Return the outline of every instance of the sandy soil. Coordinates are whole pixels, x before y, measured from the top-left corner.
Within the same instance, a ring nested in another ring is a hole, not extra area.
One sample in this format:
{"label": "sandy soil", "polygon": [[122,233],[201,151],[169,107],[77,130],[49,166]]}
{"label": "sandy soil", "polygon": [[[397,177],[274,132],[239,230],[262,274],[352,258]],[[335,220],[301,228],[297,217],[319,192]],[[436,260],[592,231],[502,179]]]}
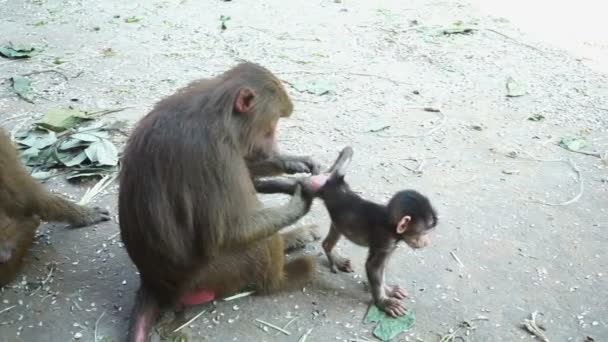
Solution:
{"label": "sandy soil", "polygon": [[[608,253],[606,248],[608,170],[599,158],[569,152],[556,145],[562,136],[583,135],[589,142],[589,151],[608,152],[608,78],[598,66],[603,61],[575,47],[560,45],[526,25],[532,15],[494,6],[490,1],[370,1],[228,1],[16,1],[0,0],[0,42],[29,42],[45,46],[43,54],[29,60],[15,61],[0,59],[2,82],[0,120],[25,113],[35,118],[50,109],[71,104],[83,108],[132,107],[104,120],[120,119],[132,124],[149,110],[155,101],[194,79],[216,74],[243,59],[262,63],[286,81],[296,104],[295,116],[281,124],[280,143],[285,151],[309,154],[329,164],[344,145],[351,144],[356,152],[348,177],[354,189],[382,202],[398,189],[413,188],[429,195],[442,216],[431,246],[420,252],[401,248],[390,263],[387,280],[405,286],[412,296],[406,303],[418,316],[414,328],[398,337],[403,341],[433,341],[468,320],[475,328],[458,330],[464,341],[505,341],[530,340],[532,335],[521,329],[521,322],[537,310],[550,341],[608,341]],[[116,220],[90,229],[68,230],[62,225],[44,225],[19,280],[2,290],[0,305],[0,341],[14,341],[122,341],[138,278],[121,245]],[[207,311],[183,331],[191,341],[297,341],[310,330],[307,341],[372,341],[371,326],[362,322],[370,298],[364,287],[365,250],[343,240],[338,247],[355,261],[356,274],[330,274],[318,243],[310,246],[305,253],[319,256],[318,277],[310,287],[297,292],[267,297],[250,297],[188,309],[186,319]],[[59,70],[32,75],[37,98],[32,105],[12,94],[8,76],[50,70]],[[60,178],[47,183],[51,189],[78,199],[85,187],[66,183]],[[319,202],[302,222],[319,224],[325,232],[329,223],[325,209]],[[527,85],[526,96],[506,98],[505,82],[509,76]],[[440,31],[460,20],[477,28],[470,34],[443,35]],[[331,92],[319,96],[303,91],[301,83],[325,81]],[[551,13],[535,15],[548,32],[558,31],[560,21]],[[282,327],[294,318],[287,335],[259,327],[256,318]],[[97,199],[116,213],[116,186]],[[574,42],[597,41],[596,50],[605,55],[606,43],[581,33]],[[27,285],[47,278],[50,262],[57,266],[42,288]],[[220,29],[220,15],[230,16],[225,32]],[[8,129],[27,122],[14,120],[3,125]],[[541,113],[546,119],[534,123],[527,118]],[[283,203],[285,197],[268,197],[268,203]],[[442,113],[423,112],[422,107],[441,108]],[[56,56],[68,62],[59,66],[52,63]],[[586,10],[572,13],[584,22]],[[525,2],[509,2],[525,11]],[[125,23],[130,16],[141,18],[139,22]],[[564,202],[577,199],[568,205],[546,205]]]}

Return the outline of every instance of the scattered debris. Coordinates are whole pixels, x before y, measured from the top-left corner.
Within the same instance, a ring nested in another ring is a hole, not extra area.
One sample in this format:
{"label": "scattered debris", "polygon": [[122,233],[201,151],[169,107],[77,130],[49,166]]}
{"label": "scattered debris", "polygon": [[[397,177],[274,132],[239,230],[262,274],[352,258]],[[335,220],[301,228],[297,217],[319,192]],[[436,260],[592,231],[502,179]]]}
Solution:
{"label": "scattered debris", "polygon": [[465,34],[472,34],[475,29],[475,28],[471,26],[467,26],[461,21],[457,21],[450,26],[446,28],[441,29],[441,33],[444,35]]}
{"label": "scattered debris", "polygon": [[510,97],[517,97],[525,95],[527,93],[524,84],[521,83],[517,81],[513,78],[512,77],[508,77],[506,83],[507,95],[505,96]]}
{"label": "scattered debris", "polygon": [[392,126],[390,125],[385,125],[378,128],[375,128],[368,130],[368,132],[373,133],[380,132],[384,130],[388,129]]}
{"label": "scattered debris", "polygon": [[219,21],[220,19],[221,25],[221,30],[226,30],[227,28],[226,24],[231,18],[232,17],[228,16],[221,15]]}
{"label": "scattered debris", "polygon": [[117,179],[119,173],[115,173],[112,175],[106,175],[98,182],[92,187],[87,190],[81,199],[78,203],[80,205],[86,206],[100,193]]}
{"label": "scattered debris", "polygon": [[471,332],[477,329],[477,326],[473,325],[472,322],[477,321],[485,321],[490,320],[484,316],[479,316],[476,318],[468,321],[464,321],[459,324],[456,328],[450,328],[448,332],[444,335],[440,335],[440,339],[439,342],[449,342],[464,341],[464,337],[459,334],[464,329],[463,336],[470,336]]}
{"label": "scattered debris", "polygon": [[292,84],[293,88],[300,92],[307,92],[311,94],[319,96],[323,95],[328,94],[335,88],[335,82],[323,79],[319,80],[305,81],[300,81]]}
{"label": "scattered debris", "polygon": [[542,114],[536,113],[532,115],[526,119],[530,121],[534,121],[536,122],[544,120],[546,118]]}
{"label": "scattered debris", "polygon": [[34,103],[33,98],[34,100],[34,95],[33,90],[31,84],[31,80],[26,77],[18,75],[11,77],[11,85],[14,90],[21,98],[30,103]]}
{"label": "scattered debris", "polygon": [[124,19],[125,23],[136,23],[141,21],[142,19],[135,16],[131,16]]}
{"label": "scattered debris", "polygon": [[173,333],[175,333],[179,331],[185,327],[189,325],[201,316],[206,312],[206,309],[203,310],[192,318],[180,326],[173,330]]}
{"label": "scattered debris", "polygon": [[525,319],[523,323],[523,328],[533,335],[537,337],[543,342],[550,342],[550,341],[547,337],[544,332],[546,329],[540,325],[538,323],[536,319],[538,312],[534,311],[531,315],[531,319]]}
{"label": "scattered debris", "polygon": [[274,329],[286,335],[291,335],[291,333],[285,330],[284,329],[272,324],[259,319],[256,319],[256,321],[266,326]]}
{"label": "scattered debris", "polygon": [[373,331],[373,335],[382,341],[386,342],[389,341],[400,334],[410,329],[415,324],[415,313],[413,310],[409,310],[406,314],[397,318],[392,317],[380,310],[377,306],[372,303],[369,308],[366,316],[365,321],[372,323],[378,322],[378,323]]}
{"label": "scattered debris", "polygon": [[508,175],[516,175],[520,173],[520,170],[502,170],[502,173]]}
{"label": "scattered debris", "polygon": [[404,138],[416,138],[425,137],[431,135],[435,132],[440,128],[441,128],[445,121],[446,117],[444,113],[439,109],[432,107],[410,107],[416,109],[420,109],[427,112],[437,113],[440,117],[439,123],[432,128],[426,132],[421,134],[415,135],[378,135],[379,137],[390,138],[395,138],[399,137]]}

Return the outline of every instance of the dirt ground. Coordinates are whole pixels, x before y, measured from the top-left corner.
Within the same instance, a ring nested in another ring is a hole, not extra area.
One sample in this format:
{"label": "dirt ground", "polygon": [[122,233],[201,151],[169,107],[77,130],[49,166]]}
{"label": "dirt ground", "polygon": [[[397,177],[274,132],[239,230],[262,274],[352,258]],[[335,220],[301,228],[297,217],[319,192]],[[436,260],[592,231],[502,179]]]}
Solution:
{"label": "dirt ground", "polygon": [[[34,119],[52,108],[71,105],[81,108],[131,107],[103,120],[120,119],[134,124],[160,98],[195,79],[220,73],[242,59],[262,63],[285,81],[296,105],[294,116],[280,125],[280,144],[285,151],[308,154],[328,165],[344,145],[353,145],[355,154],[348,178],[353,188],[371,198],[383,201],[400,188],[414,188],[430,196],[441,216],[431,247],[416,252],[401,247],[388,267],[387,281],[405,286],[411,295],[406,305],[417,314],[415,326],[395,339],[403,341],[439,341],[441,336],[468,322],[469,328],[459,328],[453,341],[520,341],[534,338],[520,326],[535,310],[551,341],[608,341],[608,211],[608,167],[597,157],[570,152],[557,145],[563,136],[582,135],[589,141],[588,151],[608,152],[608,76],[589,65],[592,61],[530,36],[497,13],[487,13],[464,1],[277,1],[177,1],[92,1],[0,0],[0,44],[30,42],[44,47],[44,53],[28,60],[0,60],[1,87],[0,120],[27,113]],[[117,219],[89,229],[69,230],[63,225],[44,225],[19,280],[1,290],[0,339],[4,341],[122,341],[139,279],[119,240]],[[188,309],[186,319],[206,311],[183,330],[189,341],[373,341],[372,325],[362,322],[370,299],[364,284],[365,250],[343,240],[338,247],[354,259],[355,274],[330,274],[318,243],[304,251],[319,258],[318,278],[303,291],[266,297],[248,297]],[[9,76],[44,71],[31,75],[36,93],[35,104],[26,103],[11,92]],[[86,187],[71,185],[58,177],[47,186],[77,200]],[[329,218],[320,202],[301,222],[317,224],[326,232]],[[508,76],[526,85],[526,95],[507,98],[506,81]],[[96,199],[116,214],[116,185]],[[476,28],[468,34],[441,34],[457,21]],[[287,335],[262,326],[257,319],[282,327],[289,322]],[[29,123],[17,118],[2,125],[9,130]],[[315,82],[325,88],[315,94],[305,90]],[[266,200],[273,205],[287,200],[277,195]],[[41,289],[26,284],[46,279]],[[441,109],[440,113],[423,111],[424,106]],[[221,16],[227,16],[226,30],[221,30]],[[50,276],[46,265],[56,263],[56,269]],[[538,121],[527,120],[538,113],[545,119]],[[52,64],[57,56],[67,63]],[[132,15],[141,21],[125,22]]]}

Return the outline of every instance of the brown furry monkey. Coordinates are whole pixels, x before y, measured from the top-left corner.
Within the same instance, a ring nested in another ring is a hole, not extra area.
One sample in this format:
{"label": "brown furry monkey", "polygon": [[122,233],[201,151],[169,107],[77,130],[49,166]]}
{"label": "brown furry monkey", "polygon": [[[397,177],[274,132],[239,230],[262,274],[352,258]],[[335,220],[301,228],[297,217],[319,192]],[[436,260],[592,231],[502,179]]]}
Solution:
{"label": "brown furry monkey", "polygon": [[140,283],[130,324],[128,341],[144,342],[148,339],[149,331],[161,310],[177,306],[196,304],[233,293],[252,283],[260,294],[301,286],[312,277],[314,264],[309,257],[300,257],[288,263],[284,262],[284,249],[315,237],[313,229],[304,228],[285,234],[276,234],[282,229],[296,222],[309,211],[313,195],[299,184],[294,185],[290,202],[274,208],[264,208],[258,199],[253,181],[259,177],[288,173],[318,173],[319,166],[309,158],[282,154],[277,149],[275,135],[279,119],[289,117],[293,110],[293,105],[280,80],[264,67],[251,63],[242,63],[215,77],[196,81],[161,101],[138,124],[127,143],[121,163],[119,206],[121,236],[130,257],[140,273]]}
{"label": "brown furry monkey", "polygon": [[73,203],[49,192],[29,174],[20,161],[16,150],[7,134],[0,128],[0,286],[6,285],[14,279],[21,267],[23,259],[32,243],[37,229],[41,221],[67,222],[76,227],[86,226],[110,219],[108,211],[100,208],[90,208]]}

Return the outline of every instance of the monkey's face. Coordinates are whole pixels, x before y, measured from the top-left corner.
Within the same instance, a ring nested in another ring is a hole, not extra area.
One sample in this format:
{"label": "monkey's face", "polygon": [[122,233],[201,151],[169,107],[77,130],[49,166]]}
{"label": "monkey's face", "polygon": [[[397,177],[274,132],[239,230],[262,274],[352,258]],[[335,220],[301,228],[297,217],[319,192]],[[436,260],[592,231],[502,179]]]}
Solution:
{"label": "monkey's face", "polygon": [[429,231],[425,231],[420,233],[411,235],[407,235],[403,236],[403,239],[410,248],[415,249],[420,249],[425,247],[429,245],[430,243],[430,238],[427,232]]}

